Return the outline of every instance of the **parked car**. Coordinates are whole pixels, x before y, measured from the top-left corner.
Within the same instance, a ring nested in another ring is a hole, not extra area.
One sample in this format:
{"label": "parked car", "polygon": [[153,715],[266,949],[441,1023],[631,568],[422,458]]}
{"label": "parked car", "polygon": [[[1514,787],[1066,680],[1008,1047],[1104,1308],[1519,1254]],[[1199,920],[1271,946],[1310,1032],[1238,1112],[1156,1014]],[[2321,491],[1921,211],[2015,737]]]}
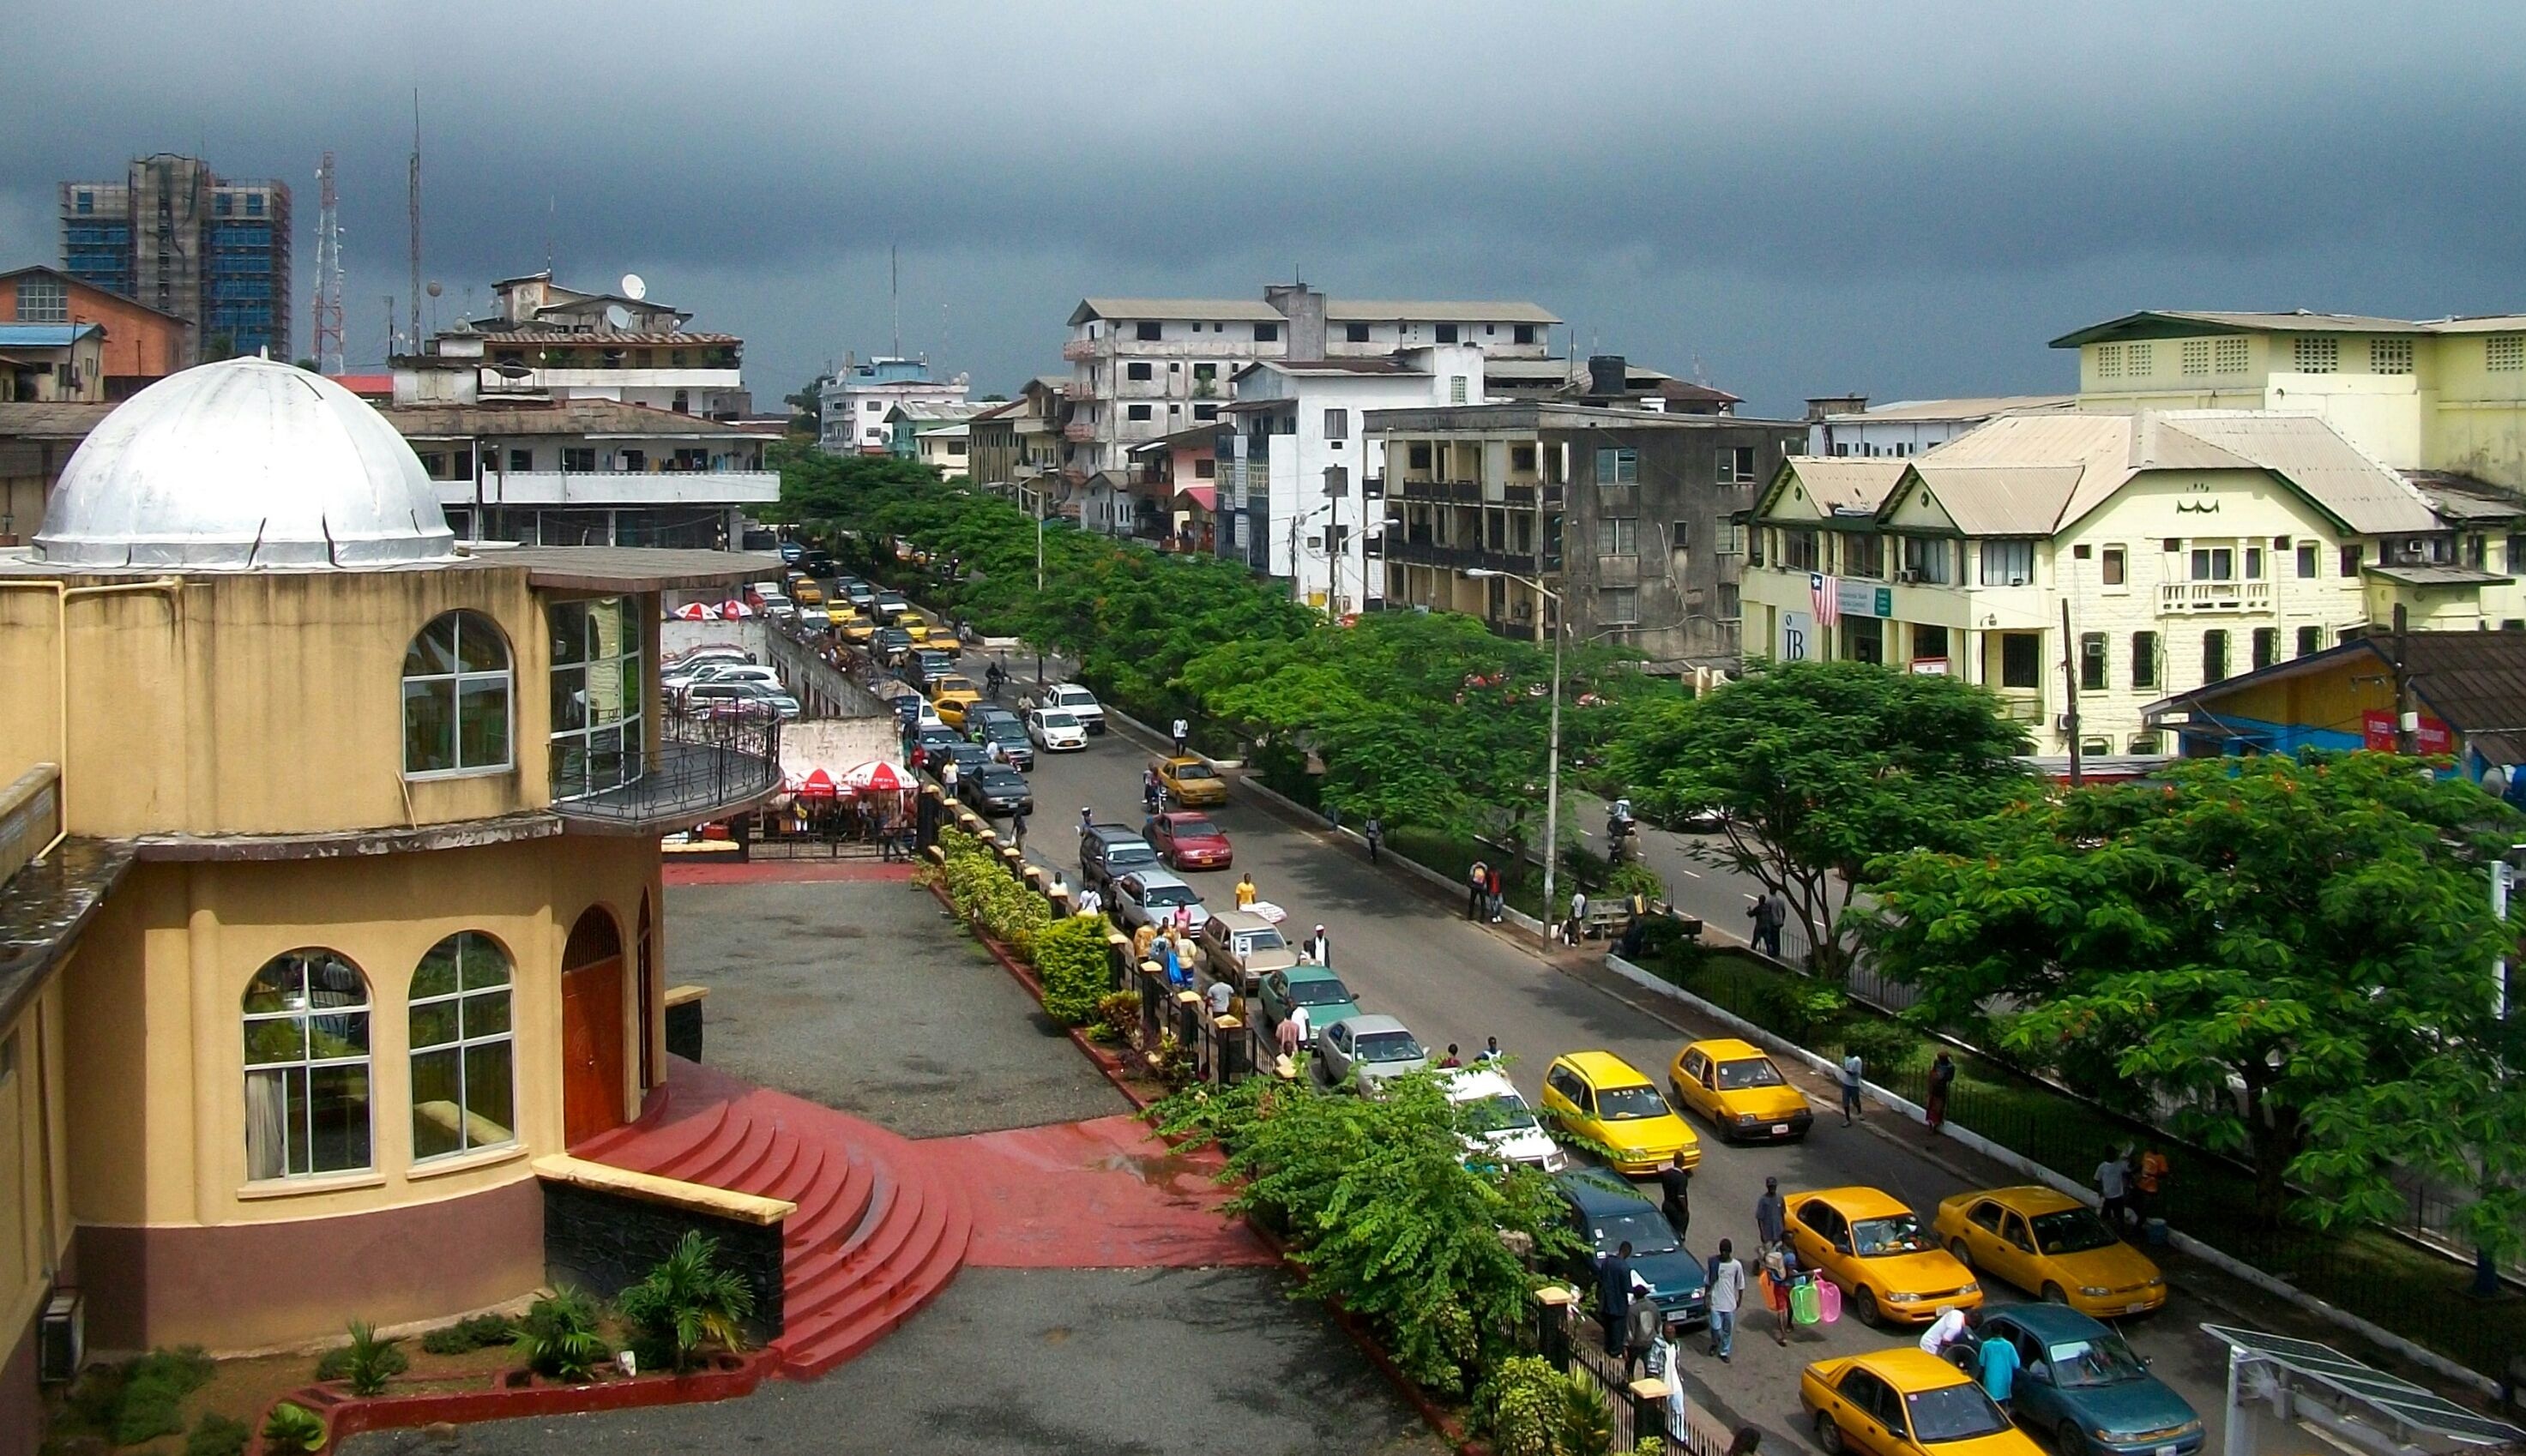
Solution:
{"label": "parked car", "polygon": [[1669,1088],[1678,1109],[1693,1109],[1707,1119],[1725,1140],[1743,1141],[1760,1138],[1798,1139],[1808,1133],[1814,1114],[1804,1095],[1788,1081],[1773,1061],[1757,1047],[1739,1039],[1717,1038],[1689,1043],[1679,1052],[1670,1067]]}
{"label": "parked car", "polygon": [[806,549],[801,543],[793,541],[783,541],[778,548],[778,553],[783,562],[794,564],[802,559]]}
{"label": "parked car", "polygon": [[1428,1067],[1428,1054],[1399,1020],[1389,1016],[1363,1014],[1330,1024],[1319,1032],[1314,1043],[1315,1064],[1328,1086],[1346,1088],[1366,1094],[1376,1094],[1382,1081]]}
{"label": "parked car", "polygon": [[697,665],[690,672],[665,675],[660,678],[662,690],[682,691],[703,683],[720,682],[756,682],[779,691],[783,684],[777,670],[760,665],[717,660]]}
{"label": "parked car", "polygon": [[1162,928],[1173,919],[1178,908],[1182,906],[1195,930],[1210,918],[1208,911],[1191,885],[1165,870],[1149,869],[1114,878],[1110,905],[1118,922],[1127,931],[1144,924]]}
{"label": "parked car", "polygon": [[1938,1238],[1961,1264],[2090,1315],[2108,1318],[2148,1313],[2164,1305],[2168,1291],[2163,1274],[2147,1256],[2118,1237],[2089,1206],[2046,1185],[2025,1185],[1959,1194],[1942,1201],[1932,1227]]}
{"label": "parked car", "polygon": [[1584,1242],[1583,1250],[1569,1257],[1561,1272],[1584,1289],[1594,1289],[1599,1267],[1628,1241],[1632,1247],[1632,1269],[1648,1286],[1648,1294],[1670,1330],[1707,1321],[1706,1267],[1680,1242],[1658,1205],[1618,1177],[1597,1169],[1574,1169],[1555,1176],[1552,1182],[1564,1205],[1570,1228]]}
{"label": "parked car", "polygon": [[1253,1002],[1258,1008],[1263,1028],[1274,1031],[1299,1005],[1308,1008],[1308,1045],[1325,1026],[1361,1014],[1354,995],[1337,974],[1328,968],[1307,964],[1273,971],[1260,978],[1259,990]]}
{"label": "parked car", "polygon": [[1026,728],[1029,738],[1047,752],[1077,751],[1086,748],[1088,730],[1074,714],[1068,711],[1037,707],[1028,710],[1026,717]]}
{"label": "parked car", "polygon": [[1948,1307],[1977,1308],[1985,1301],[1982,1288],[1962,1263],[1936,1243],[1934,1234],[1904,1203],[1873,1187],[1849,1186],[1793,1193],[1787,1198],[1789,1234],[1801,1264],[1828,1277],[1849,1296],[1853,1313],[1866,1323],[1927,1324]]}
{"label": "parked car", "polygon": [[1806,1367],[1800,1379],[1799,1402],[1811,1414],[1816,1442],[1830,1456],[2042,1456],[2041,1447],[2017,1430],[1971,1377],[1938,1357],[1906,1344],[1855,1356],[1816,1361]]}
{"label": "parked car", "polygon": [[952,675],[955,671],[953,660],[943,652],[934,648],[916,647],[907,655],[903,677],[911,684],[925,689],[942,678]]}
{"label": "parked car", "polygon": [[956,735],[939,750],[934,762],[953,761],[958,767],[960,790],[963,779],[992,765],[982,747]]}
{"label": "parked car", "polygon": [[1298,965],[1296,953],[1272,923],[1248,911],[1227,910],[1214,913],[1195,937],[1208,979],[1228,980],[1241,992],[1251,991],[1263,976]]}
{"label": "parked car", "polygon": [[1571,1166],[1569,1156],[1541,1127],[1533,1109],[1502,1073],[1481,1066],[1457,1072],[1446,1079],[1446,1096],[1466,1112],[1469,1155],[1535,1167],[1548,1173],[1559,1173]]}
{"label": "parked car", "polygon": [[1022,772],[1031,772],[1035,766],[1035,749],[1027,734],[1014,719],[1005,715],[983,716],[979,707],[968,709],[966,728],[970,739],[987,749],[996,746],[1006,764]]}
{"label": "parked car", "polygon": [[707,643],[700,644],[663,660],[662,671],[670,674],[711,662],[753,663],[756,658],[743,646],[732,643]]}
{"label": "parked car", "polygon": [[1542,1113],[1571,1133],[1611,1149],[1615,1171],[1634,1177],[1644,1176],[1672,1163],[1679,1151],[1685,1153],[1687,1167],[1696,1166],[1701,1155],[1696,1135],[1670,1107],[1649,1079],[1608,1051],[1581,1051],[1560,1056],[1548,1068],[1543,1086]]}
{"label": "parked car", "polygon": [[1151,766],[1170,802],[1187,807],[1205,807],[1227,804],[1229,797],[1227,782],[1205,760],[1189,756],[1157,759]]}
{"label": "parked car", "polygon": [[959,763],[958,796],[970,809],[988,818],[1005,818],[1012,814],[1033,815],[1035,806],[1031,791],[1024,777],[1013,769],[986,762],[969,769]]}
{"label": "parked car", "polygon": [[1036,698],[1028,701],[1027,706],[1069,713],[1089,735],[1102,735],[1106,730],[1104,711],[1090,690],[1074,683],[1058,683],[1047,688]]}
{"label": "parked car", "polygon": [[880,663],[891,666],[897,664],[915,646],[910,635],[897,627],[880,627],[871,635],[871,652]]}
{"label": "parked car", "polygon": [[2051,1435],[2058,1456],[2194,1456],[2205,1442],[2203,1424],[2196,1408],[2154,1375],[2118,1332],[2079,1310],[2055,1303],[2035,1303],[1985,1310],[1978,1327],[1981,1339],[2006,1339],[2015,1345],[2021,1366],[2012,1388],[2012,1412],[2019,1427]]}
{"label": "parked car", "polygon": [[969,679],[955,674],[946,674],[931,679],[928,685],[928,693],[943,720],[951,726],[962,727],[967,709],[982,700],[980,688]]}
{"label": "parked car", "polygon": [[1204,814],[1173,811],[1148,818],[1142,828],[1142,834],[1170,867],[1179,871],[1199,870],[1225,870],[1233,865],[1233,848],[1226,834]]}
{"label": "parked car", "polygon": [[1163,868],[1153,850],[1128,826],[1117,824],[1091,824],[1081,836],[1081,882],[1104,890],[1116,877],[1143,870]]}
{"label": "parked car", "polygon": [[755,681],[711,681],[694,683],[681,696],[685,712],[708,716],[752,716],[768,713],[785,721],[798,719],[802,709],[796,700],[774,686]]}
{"label": "parked car", "polygon": [[914,744],[915,750],[922,755],[923,767],[935,770],[936,763],[944,761],[949,749],[964,742],[956,731],[942,724],[926,725],[919,728]]}

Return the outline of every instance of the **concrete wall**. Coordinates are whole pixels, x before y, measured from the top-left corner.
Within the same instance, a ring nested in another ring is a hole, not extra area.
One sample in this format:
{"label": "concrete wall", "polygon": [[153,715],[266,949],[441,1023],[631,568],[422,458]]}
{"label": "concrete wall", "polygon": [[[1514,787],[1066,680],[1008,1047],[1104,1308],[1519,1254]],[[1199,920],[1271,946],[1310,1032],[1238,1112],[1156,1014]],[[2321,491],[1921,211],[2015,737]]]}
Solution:
{"label": "concrete wall", "polygon": [[686,1231],[697,1231],[718,1243],[717,1266],[742,1278],[753,1294],[754,1308],[744,1327],[754,1346],[780,1336],[784,1325],[782,1226],[755,1224],[558,1181],[543,1188],[542,1229],[546,1280],[554,1285],[569,1284],[610,1301],[672,1254]]}
{"label": "concrete wall", "polygon": [[[70,1257],[72,1236],[63,1090],[62,990],[57,980],[35,996],[0,1033],[0,1456],[33,1450],[35,1396],[34,1332],[43,1305]],[[25,1445],[12,1445],[12,1432],[24,1431]]]}

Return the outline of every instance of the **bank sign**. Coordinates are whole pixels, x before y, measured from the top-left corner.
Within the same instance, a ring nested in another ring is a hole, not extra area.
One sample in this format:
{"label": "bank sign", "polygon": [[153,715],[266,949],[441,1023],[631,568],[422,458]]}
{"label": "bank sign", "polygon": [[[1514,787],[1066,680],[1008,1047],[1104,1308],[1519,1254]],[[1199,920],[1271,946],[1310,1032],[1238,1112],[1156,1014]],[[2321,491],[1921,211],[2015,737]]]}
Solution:
{"label": "bank sign", "polygon": [[1892,617],[1892,587],[1844,578],[1835,578],[1836,604],[1840,615],[1888,619]]}
{"label": "bank sign", "polygon": [[[2367,750],[2391,753],[2399,751],[2396,715],[2392,711],[2368,710],[2362,713],[2363,745]],[[2450,726],[2432,717],[2420,715],[2413,744],[2417,752],[2425,756],[2449,755],[2454,752]]]}

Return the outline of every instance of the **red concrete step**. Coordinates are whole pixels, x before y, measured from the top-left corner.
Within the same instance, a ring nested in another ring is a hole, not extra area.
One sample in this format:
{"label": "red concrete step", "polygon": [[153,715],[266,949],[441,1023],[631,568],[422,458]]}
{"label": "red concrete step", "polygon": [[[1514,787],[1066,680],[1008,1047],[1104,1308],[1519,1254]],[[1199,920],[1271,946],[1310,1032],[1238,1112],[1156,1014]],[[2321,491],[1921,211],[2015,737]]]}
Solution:
{"label": "red concrete step", "polygon": [[783,1358],[782,1374],[794,1379],[811,1379],[865,1351],[920,1309],[952,1280],[962,1261],[972,1230],[971,1209],[960,1189],[949,1188],[930,1209],[915,1237],[888,1260],[884,1280],[860,1285],[861,1298],[831,1306],[797,1324],[774,1346]]}

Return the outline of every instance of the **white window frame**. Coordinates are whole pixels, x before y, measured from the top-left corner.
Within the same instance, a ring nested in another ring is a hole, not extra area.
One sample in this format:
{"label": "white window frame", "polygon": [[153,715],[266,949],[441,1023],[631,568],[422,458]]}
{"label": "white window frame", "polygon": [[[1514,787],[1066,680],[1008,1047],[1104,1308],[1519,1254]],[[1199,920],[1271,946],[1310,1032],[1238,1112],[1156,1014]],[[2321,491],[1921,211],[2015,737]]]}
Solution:
{"label": "white window frame", "polygon": [[[516,1068],[514,1040],[515,964],[497,940],[482,931],[467,930],[445,937],[423,958],[425,966],[444,949],[455,959],[456,989],[431,995],[407,995],[409,1085],[414,1089],[412,1104],[415,1165],[420,1165],[515,1144],[518,1140]],[[426,1055],[440,1056],[453,1052],[456,1064],[457,1145],[450,1150],[422,1154],[418,1063]],[[496,1046],[507,1060],[510,1100],[505,1139],[480,1142],[472,1141],[471,1099],[467,1089],[472,1052]],[[454,1009],[456,1033],[453,1039],[422,1043],[417,1019],[421,1012],[442,1007]],[[468,1015],[478,1004],[486,1008],[495,999],[503,1006],[496,1029],[476,1034],[467,1028]],[[499,979],[477,986],[468,983],[474,960],[486,957],[498,964]]]}
{"label": "white window frame", "polygon": [[[440,614],[414,635],[413,642],[441,622],[453,619],[451,670],[445,673],[404,674],[403,684],[405,780],[414,781],[491,776],[512,772],[516,766],[517,694],[514,657],[505,634],[487,616],[466,609]],[[442,769],[414,770],[411,766],[411,731],[412,688],[447,683],[453,711],[449,721],[453,766]],[[463,762],[466,690],[494,682],[501,684],[504,717],[502,742],[506,753],[500,763],[476,765]],[[468,623],[488,630],[498,650],[499,669],[468,671],[463,665]]]}
{"label": "white window frame", "polygon": [[[580,628],[579,656],[567,660],[556,650],[550,672],[556,682],[567,671],[580,671],[583,702],[592,670],[608,663],[615,667],[618,693],[628,684],[632,697],[616,719],[599,722],[593,716],[572,728],[554,726],[548,736],[549,797],[556,802],[607,792],[639,781],[645,771],[645,629],[638,596],[620,596],[558,601],[547,604],[548,632],[559,642],[565,616]],[[587,639],[598,608],[614,610],[622,629],[612,656],[589,658]],[[619,728],[618,774],[601,783],[591,775],[600,737]],[[582,774],[572,781],[559,771],[572,743],[578,743]]]}
{"label": "white window frame", "polygon": [[1985,586],[2035,585],[2035,563],[2034,540],[2025,538],[1996,538],[1982,540],[1978,545],[1977,583]]}
{"label": "white window frame", "polygon": [[45,278],[24,278],[17,285],[15,299],[15,322],[32,324],[70,324],[69,285],[61,280]]}
{"label": "white window frame", "polygon": [[[378,1094],[372,1019],[375,999],[367,977],[353,961],[328,948],[312,946],[281,953],[262,966],[238,1001],[244,1053],[249,1181],[263,1183],[369,1172],[377,1168],[376,1109]],[[361,1164],[319,1168],[314,1165],[314,1081],[316,1073],[355,1067],[364,1070],[367,1160]],[[257,1078],[277,1078],[281,1087],[280,1171],[257,1175],[251,1160],[252,1129],[258,1116],[253,1089]],[[360,1000],[316,1007],[309,966],[319,960],[337,964],[359,983]],[[295,977],[295,992],[282,988],[283,1006],[278,1011],[245,1012],[245,998],[267,975],[285,963]],[[297,1055],[256,1061],[253,1043],[256,1027],[294,1026],[297,1030]],[[315,1038],[322,1023],[338,1022],[360,1048],[355,1055],[317,1056]],[[291,1073],[297,1074],[305,1090],[298,1126],[291,1126],[287,1088]],[[300,1153],[305,1155],[306,1168],[297,1168]]]}

